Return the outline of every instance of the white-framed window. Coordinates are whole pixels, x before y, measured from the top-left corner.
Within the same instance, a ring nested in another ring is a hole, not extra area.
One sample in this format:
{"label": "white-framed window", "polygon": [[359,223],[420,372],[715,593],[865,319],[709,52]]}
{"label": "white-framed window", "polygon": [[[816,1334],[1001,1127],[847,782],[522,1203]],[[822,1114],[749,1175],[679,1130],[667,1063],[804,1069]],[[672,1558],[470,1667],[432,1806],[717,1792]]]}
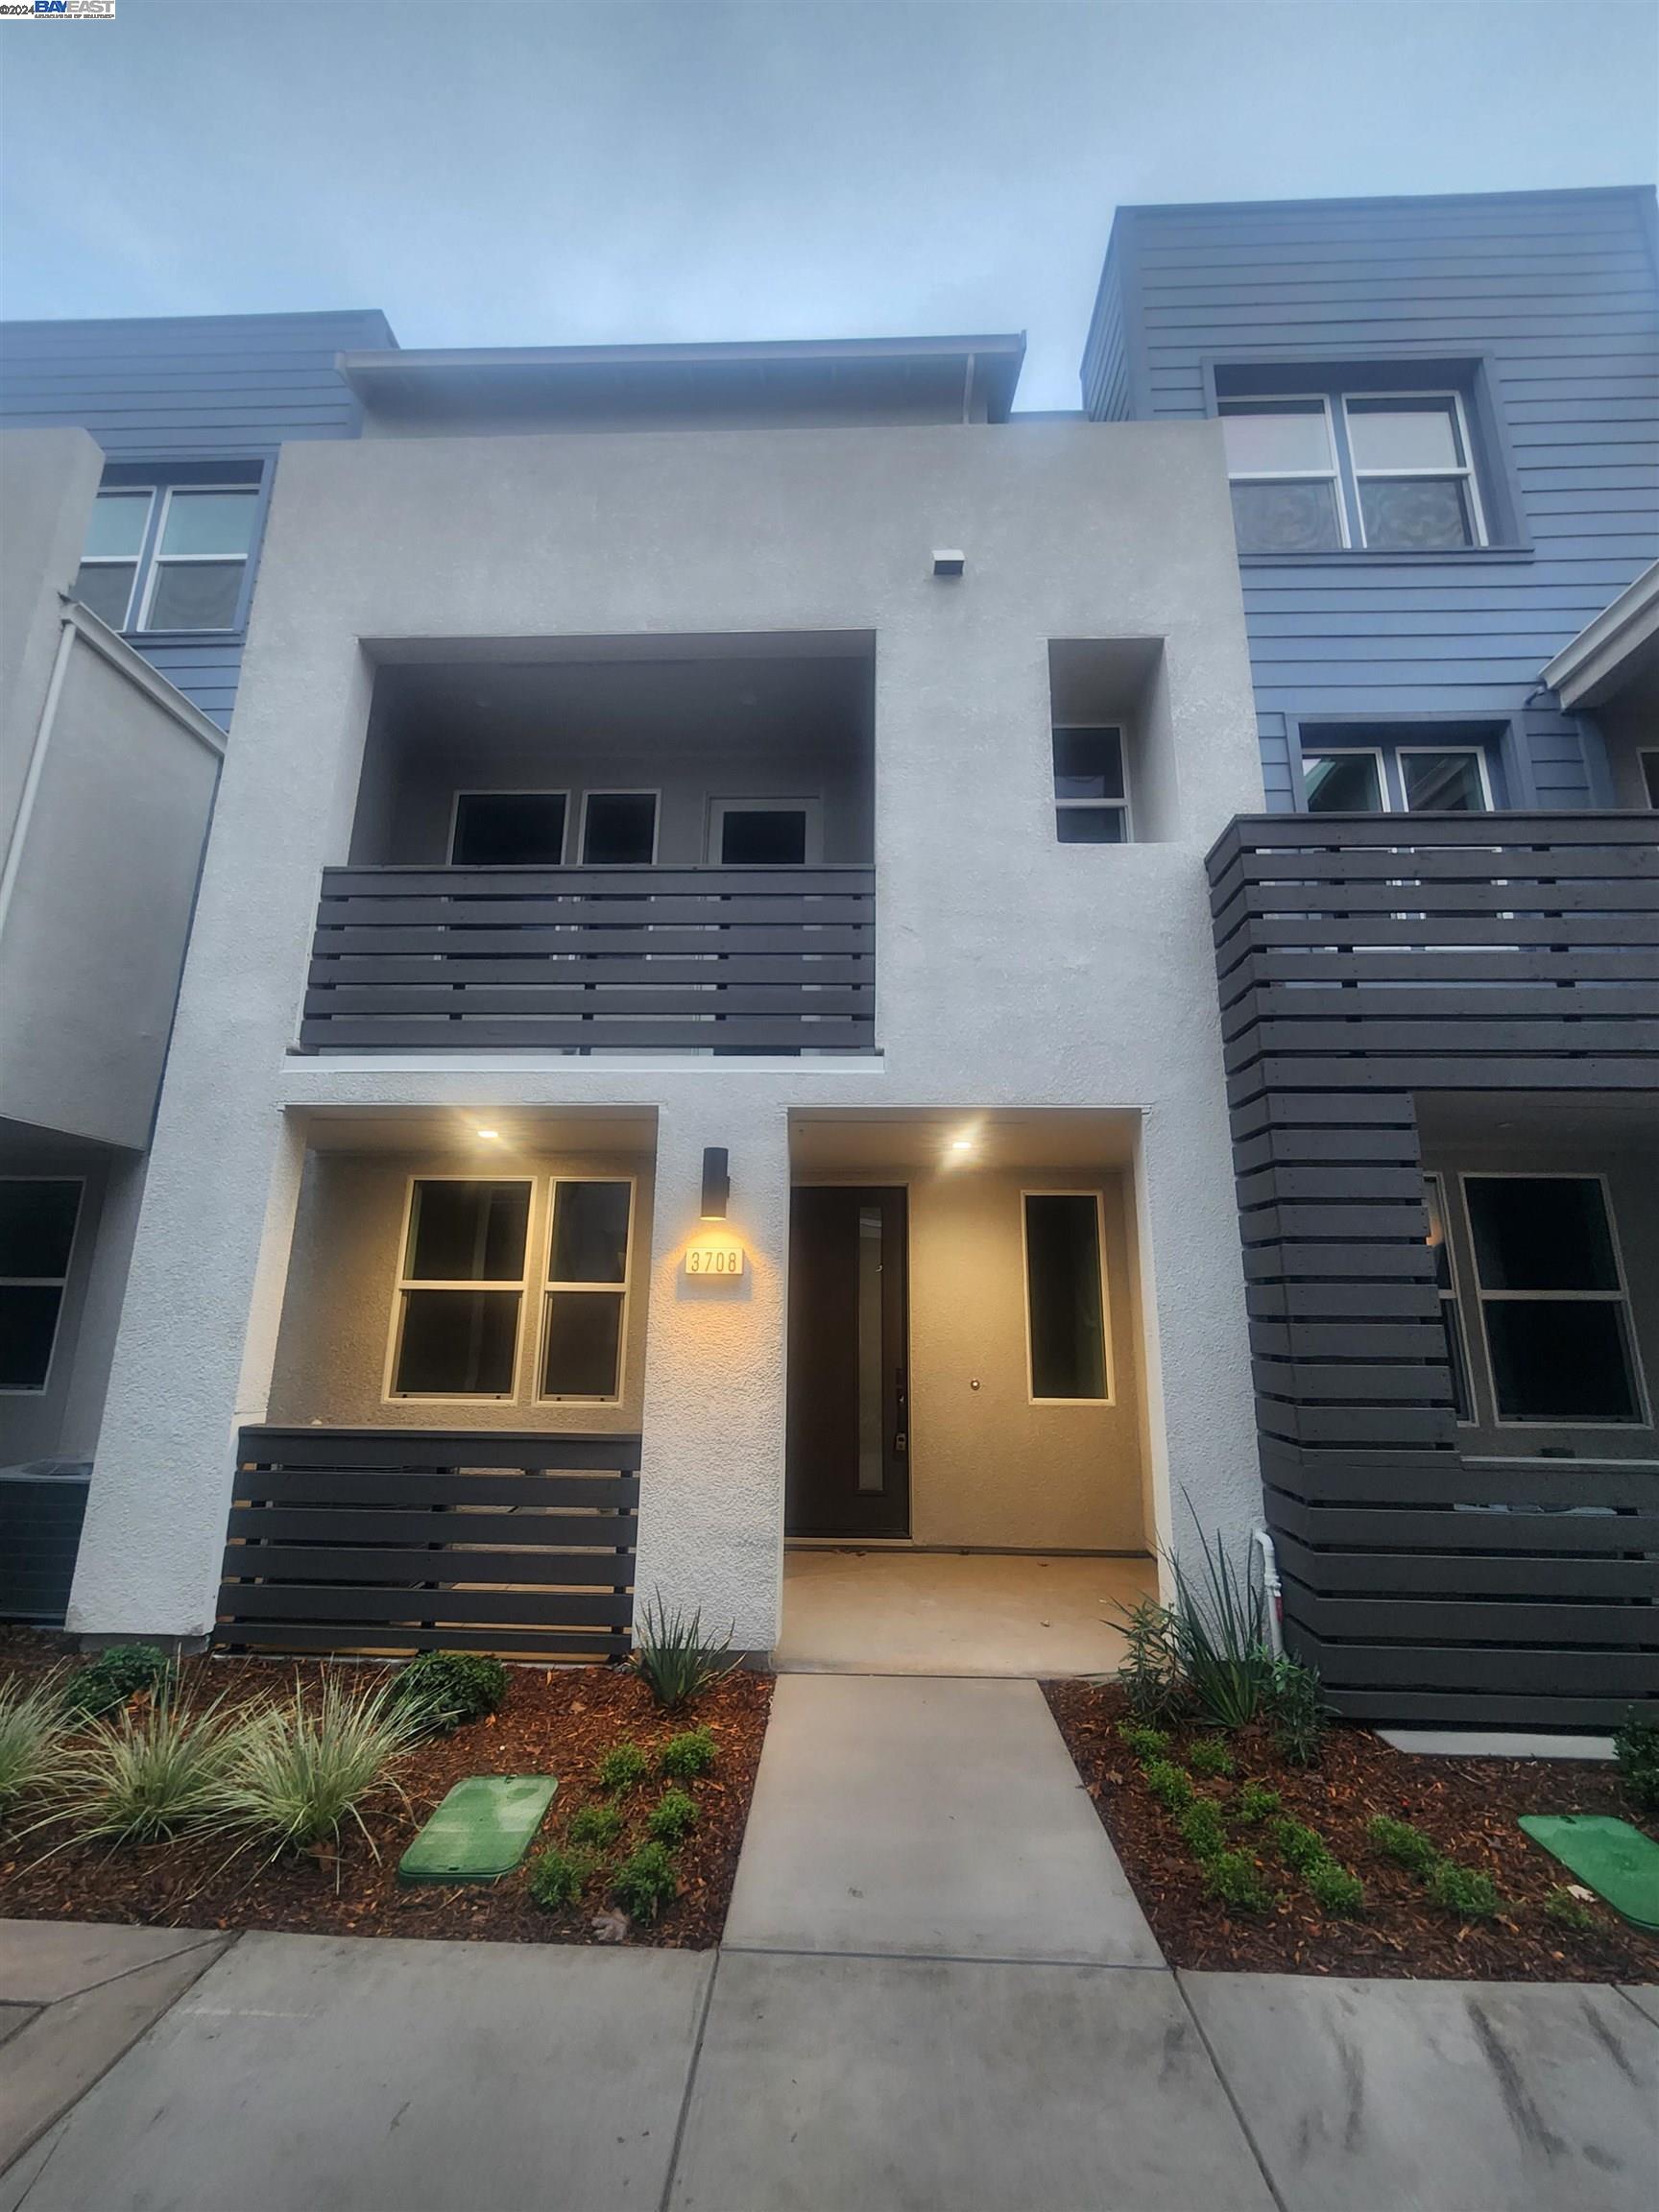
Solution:
{"label": "white-framed window", "polygon": [[1223,397],[1216,404],[1222,424],[1238,546],[1241,554],[1290,555],[1343,550],[1350,541],[1329,394]]}
{"label": "white-framed window", "polygon": [[1310,813],[1363,813],[1440,811],[1489,812],[1494,805],[1491,777],[1484,747],[1459,743],[1342,743],[1332,738],[1304,737],[1301,747],[1306,808]]}
{"label": "white-framed window", "polygon": [[1310,747],[1305,744],[1301,752],[1306,807],[1310,813],[1381,813],[1392,810],[1389,784],[1382,750],[1374,747]]}
{"label": "white-framed window", "polygon": [[584,865],[652,865],[656,860],[660,794],[654,790],[590,791],[584,794],[580,846]]}
{"label": "white-framed window", "polygon": [[513,1398],[517,1392],[521,1312],[525,1291],[532,1183],[529,1179],[422,1175],[410,1181],[388,1360],[388,1399]]}
{"label": "white-framed window", "polygon": [[538,1396],[543,1400],[616,1404],[623,1394],[635,1186],[631,1177],[558,1177],[553,1180],[550,1196],[547,1267],[543,1297]]}
{"label": "white-framed window", "polygon": [[1590,1427],[1642,1425],[1647,1417],[1623,1265],[1605,1180],[1596,1173],[1465,1172],[1460,1179],[1468,1218],[1483,1345],[1497,1423],[1501,1426]]}
{"label": "white-framed window", "polygon": [[128,629],[156,494],[153,487],[110,487],[97,493],[89,519],[85,546],[71,594],[114,631]]}
{"label": "white-framed window", "polygon": [[449,856],[451,866],[558,866],[564,864],[569,795],[567,791],[458,791],[454,794]]}
{"label": "white-framed window", "polygon": [[1032,1403],[1111,1403],[1111,1384],[1102,1205],[1098,1192],[1023,1190],[1021,1195],[1027,1342],[1029,1397]]}
{"label": "white-framed window", "polygon": [[1131,838],[1130,810],[1123,732],[1116,726],[1056,725],[1051,733],[1057,839],[1061,843],[1125,843]]}
{"label": "white-framed window", "polygon": [[818,861],[822,854],[822,801],[817,796],[805,798],[711,798],[709,802],[709,860],[715,865],[766,867],[803,865]]}
{"label": "white-framed window", "polygon": [[1464,549],[1487,542],[1462,397],[1456,391],[1344,393],[1342,405],[1361,543],[1367,549],[1427,552]]}
{"label": "white-framed window", "polygon": [[0,1176],[0,1394],[38,1395],[48,1388],[84,1190],[82,1178],[42,1176]]}
{"label": "white-framed window", "polygon": [[167,487],[137,627],[145,631],[228,631],[237,626],[260,494],[256,485],[175,485]]}
{"label": "white-framed window", "polygon": [[1429,1224],[1428,1243],[1432,1255],[1442,1325],[1457,1421],[1467,1424],[1474,1419],[1467,1352],[1457,1290],[1455,1264],[1448,1230],[1442,1178],[1436,1173],[1426,1173],[1424,1179]]}

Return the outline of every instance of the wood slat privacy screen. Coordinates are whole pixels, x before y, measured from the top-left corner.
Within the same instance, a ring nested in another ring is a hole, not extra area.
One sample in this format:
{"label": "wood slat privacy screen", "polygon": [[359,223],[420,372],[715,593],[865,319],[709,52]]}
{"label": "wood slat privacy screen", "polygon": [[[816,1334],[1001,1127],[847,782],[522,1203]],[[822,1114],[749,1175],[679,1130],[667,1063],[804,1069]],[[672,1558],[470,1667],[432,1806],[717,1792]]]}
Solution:
{"label": "wood slat privacy screen", "polygon": [[552,1658],[601,1658],[624,1654],[630,1646],[640,1441],[637,1436],[552,1435],[501,1432],[250,1428],[241,1432],[215,1636],[217,1647],[243,1651],[401,1653],[438,1648]]}
{"label": "wood slat privacy screen", "polygon": [[1659,1467],[1641,1461],[1480,1459],[1459,1454],[1425,1208],[1414,1099],[1425,1091],[1659,1094],[1659,862],[1654,815],[1607,813],[1271,817],[1236,820],[1210,854],[1209,867],[1265,1501],[1280,1554],[1290,1643],[1319,1668],[1337,1709],[1364,1719],[1605,1729],[1636,1702],[1659,1703]]}
{"label": "wood slat privacy screen", "polygon": [[875,877],[870,866],[775,868],[349,868],[325,870],[300,1041],[312,1049],[671,1049],[869,1052],[874,1049]]}

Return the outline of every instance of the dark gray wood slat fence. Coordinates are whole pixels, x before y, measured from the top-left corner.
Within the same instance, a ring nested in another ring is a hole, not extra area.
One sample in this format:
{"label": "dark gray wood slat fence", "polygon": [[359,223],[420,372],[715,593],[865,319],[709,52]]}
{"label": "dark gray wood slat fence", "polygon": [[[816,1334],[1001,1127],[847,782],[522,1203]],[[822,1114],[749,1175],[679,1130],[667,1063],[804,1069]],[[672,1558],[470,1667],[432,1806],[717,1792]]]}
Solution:
{"label": "dark gray wood slat fence", "polygon": [[214,1642],[219,1648],[243,1651],[400,1653],[442,1647],[552,1659],[615,1657],[630,1648],[640,1438],[484,1431],[250,1428],[241,1432]]}
{"label": "dark gray wood slat fence", "polygon": [[1209,866],[1265,1502],[1280,1551],[1289,1640],[1320,1668],[1337,1708],[1363,1719],[1607,1728],[1634,1703],[1659,1703],[1659,1466],[1636,1461],[1476,1459],[1459,1454],[1423,1198],[1415,1097],[1431,1091],[1654,1094],[1659,1124],[1659,850],[1652,814],[1596,813],[1239,818],[1217,842]]}
{"label": "dark gray wood slat fence", "polygon": [[867,865],[791,868],[342,868],[325,870],[301,1029],[301,1046],[313,1049],[671,1049],[869,1052],[875,1049],[875,871]]}

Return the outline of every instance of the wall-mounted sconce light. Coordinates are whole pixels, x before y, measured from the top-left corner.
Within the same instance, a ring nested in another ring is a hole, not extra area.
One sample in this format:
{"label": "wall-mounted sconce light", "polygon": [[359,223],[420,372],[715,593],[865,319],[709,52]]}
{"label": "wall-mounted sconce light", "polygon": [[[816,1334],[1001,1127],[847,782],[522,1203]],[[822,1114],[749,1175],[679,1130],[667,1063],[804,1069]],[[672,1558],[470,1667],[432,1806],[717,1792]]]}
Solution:
{"label": "wall-mounted sconce light", "polygon": [[966,560],[965,552],[959,549],[935,549],[932,556],[933,573],[936,578],[959,578],[965,573]]}
{"label": "wall-mounted sconce light", "polygon": [[700,1215],[703,1220],[724,1220],[727,1214],[730,1192],[729,1153],[727,1147],[706,1147],[703,1156]]}

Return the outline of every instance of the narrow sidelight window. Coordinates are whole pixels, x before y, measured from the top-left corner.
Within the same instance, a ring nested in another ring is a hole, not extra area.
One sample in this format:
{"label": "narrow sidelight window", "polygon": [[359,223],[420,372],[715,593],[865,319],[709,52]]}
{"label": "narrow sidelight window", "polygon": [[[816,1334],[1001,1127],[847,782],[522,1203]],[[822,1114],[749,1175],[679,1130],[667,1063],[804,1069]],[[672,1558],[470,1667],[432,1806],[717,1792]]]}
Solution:
{"label": "narrow sidelight window", "polygon": [[1499,1422],[1525,1424],[1630,1424],[1643,1419],[1629,1313],[1605,1190],[1599,1177],[1562,1175],[1468,1175],[1463,1178],[1476,1266],[1479,1300]]}
{"label": "narrow sidelight window", "polygon": [[1238,552],[1245,554],[1286,555],[1342,550],[1348,541],[1328,397],[1316,394],[1286,397],[1223,399],[1219,401]]}
{"label": "narrow sidelight window", "polygon": [[1099,1199],[1092,1193],[1024,1193],[1023,1219],[1031,1398],[1036,1401],[1104,1401],[1108,1395],[1106,1335]]}
{"label": "narrow sidelight window", "polygon": [[227,630],[236,627],[259,494],[252,487],[204,488],[175,486],[165,493],[163,515],[141,623],[144,630]]}
{"label": "narrow sidelight window", "polygon": [[500,866],[559,866],[564,858],[567,799],[564,792],[457,792],[450,856],[453,865]]}
{"label": "narrow sidelight window", "polygon": [[125,630],[129,625],[138,565],[148,529],[154,494],[150,488],[101,491],[94,501],[84,557],[71,594],[115,631]]}
{"label": "narrow sidelight window", "polygon": [[658,801],[656,792],[589,792],[584,803],[582,858],[587,865],[650,865],[656,856]]}
{"label": "narrow sidelight window", "polygon": [[1057,830],[1059,842],[1120,843],[1128,840],[1129,825],[1122,732],[1115,727],[1060,726],[1052,730],[1052,743]]}
{"label": "narrow sidelight window", "polygon": [[621,1396],[633,1189],[630,1181],[560,1179],[554,1183],[541,1382],[541,1397],[613,1402]]}
{"label": "narrow sidelight window", "polygon": [[79,1178],[0,1178],[0,1392],[37,1393],[46,1388],[63,1301],[83,1188]]}
{"label": "narrow sidelight window", "polygon": [[1424,1177],[1429,1224],[1428,1242],[1433,1258],[1440,1310],[1457,1421],[1467,1423],[1473,1420],[1467,1357],[1450,1242],[1447,1232],[1443,1190],[1440,1176],[1431,1174]]}
{"label": "narrow sidelight window", "polygon": [[523,1293],[531,1186],[528,1182],[419,1178],[412,1187],[397,1319],[393,1396],[512,1398],[515,1386],[519,1321]]}

